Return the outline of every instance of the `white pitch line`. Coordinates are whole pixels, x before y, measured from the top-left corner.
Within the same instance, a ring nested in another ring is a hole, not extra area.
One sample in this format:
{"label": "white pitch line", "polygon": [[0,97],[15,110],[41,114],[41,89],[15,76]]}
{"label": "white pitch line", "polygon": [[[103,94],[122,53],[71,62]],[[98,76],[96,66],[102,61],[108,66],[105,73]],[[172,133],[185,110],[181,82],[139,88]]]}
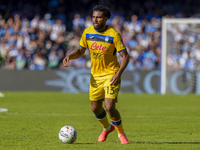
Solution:
{"label": "white pitch line", "polygon": [[23,114],[30,115],[39,115],[54,116],[64,116],[62,115],[67,116],[95,116],[93,114],[89,115],[90,114],[84,114],[86,115],[82,114],[69,114],[65,113],[67,114],[52,113],[25,113],[21,112],[23,113],[19,112],[9,112],[6,114],[15,115],[19,115]]}
{"label": "white pitch line", "polygon": [[136,116],[134,117],[141,118],[200,118],[200,116]]}
{"label": "white pitch line", "polygon": [[7,112],[9,110],[5,108],[0,108],[0,112]]}
{"label": "white pitch line", "polygon": [[[13,112],[9,112],[6,114],[15,115],[22,115],[20,114],[24,115],[22,114],[31,115],[39,115],[54,116],[94,116],[94,114],[69,114],[65,113],[67,114],[52,113],[29,113]],[[190,116],[192,117],[188,116],[142,116],[126,115],[121,115],[122,117],[123,119],[123,117],[128,118],[200,118],[200,116]]]}

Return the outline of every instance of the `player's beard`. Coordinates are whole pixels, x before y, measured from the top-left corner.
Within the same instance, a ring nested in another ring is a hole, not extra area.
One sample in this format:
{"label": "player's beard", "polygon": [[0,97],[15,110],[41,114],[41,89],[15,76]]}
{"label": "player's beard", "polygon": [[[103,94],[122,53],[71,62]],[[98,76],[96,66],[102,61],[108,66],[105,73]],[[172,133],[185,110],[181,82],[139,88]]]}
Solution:
{"label": "player's beard", "polygon": [[[102,21],[98,26],[94,27],[96,26],[93,27],[97,30],[99,30],[103,28],[104,24]],[[93,24],[94,26],[94,23]]]}

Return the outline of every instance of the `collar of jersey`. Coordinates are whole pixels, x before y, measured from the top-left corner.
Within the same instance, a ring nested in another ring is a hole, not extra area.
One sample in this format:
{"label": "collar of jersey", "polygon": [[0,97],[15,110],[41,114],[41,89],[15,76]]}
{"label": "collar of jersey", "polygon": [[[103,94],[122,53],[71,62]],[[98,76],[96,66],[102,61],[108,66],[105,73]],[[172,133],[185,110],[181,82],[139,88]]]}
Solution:
{"label": "collar of jersey", "polygon": [[107,30],[108,26],[107,24],[106,27],[104,30],[100,31],[98,31],[95,29],[97,32],[105,32],[103,31]]}

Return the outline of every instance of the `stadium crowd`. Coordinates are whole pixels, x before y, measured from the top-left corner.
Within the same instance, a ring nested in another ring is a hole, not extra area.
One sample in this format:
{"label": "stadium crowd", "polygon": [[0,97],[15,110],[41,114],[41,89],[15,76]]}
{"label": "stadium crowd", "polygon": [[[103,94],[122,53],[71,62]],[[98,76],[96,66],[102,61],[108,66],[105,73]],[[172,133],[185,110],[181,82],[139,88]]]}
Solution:
{"label": "stadium crowd", "polygon": [[[85,28],[92,25],[91,15],[91,11],[94,5],[99,4],[107,5],[111,9],[112,17],[108,20],[108,24],[120,33],[127,48],[130,55],[130,61],[127,67],[128,71],[137,70],[147,70],[158,69],[160,64],[161,44],[161,20],[163,16],[170,18],[200,18],[200,11],[198,8],[199,2],[188,0],[167,1],[163,0],[147,0],[133,1],[129,0],[125,1],[113,1],[99,0],[95,1],[89,0],[71,0],[67,1],[61,0],[50,0],[43,2],[36,0],[34,1],[20,0],[11,3],[4,1],[0,4],[0,69],[15,69],[20,70],[27,69],[34,70],[57,69],[64,69],[62,65],[62,60],[68,52],[79,46],[80,36]],[[193,44],[193,47],[188,48],[187,44],[191,46],[191,44],[186,42],[175,54],[168,57],[168,65],[174,64],[173,60],[180,66],[172,69],[182,68],[190,66],[185,63],[190,58],[194,61],[200,61],[200,54],[196,51],[200,49],[198,44]],[[80,68],[90,68],[90,60],[89,51],[87,50],[83,57],[71,61],[71,67]],[[190,55],[191,49],[193,50],[194,55]],[[184,38],[181,36],[175,36],[178,38]],[[183,35],[180,30],[179,35]],[[198,53],[198,57],[194,54]],[[181,58],[180,60],[176,58]]]}
{"label": "stadium crowd", "polygon": [[181,23],[177,24],[168,24],[167,29],[168,38],[167,55],[167,65],[168,69],[173,70],[184,70],[182,69],[189,71],[200,71],[200,34],[199,32],[200,24],[188,24]]}

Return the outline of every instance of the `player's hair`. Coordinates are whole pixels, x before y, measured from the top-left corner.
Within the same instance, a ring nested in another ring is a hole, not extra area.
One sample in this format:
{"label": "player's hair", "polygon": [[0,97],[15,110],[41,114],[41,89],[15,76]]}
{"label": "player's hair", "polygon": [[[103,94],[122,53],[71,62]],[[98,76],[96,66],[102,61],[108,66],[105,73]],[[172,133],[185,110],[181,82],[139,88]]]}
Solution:
{"label": "player's hair", "polygon": [[104,17],[106,17],[110,18],[111,17],[111,13],[108,7],[107,7],[103,5],[97,5],[93,8],[93,12],[96,11],[104,12],[103,13]]}

